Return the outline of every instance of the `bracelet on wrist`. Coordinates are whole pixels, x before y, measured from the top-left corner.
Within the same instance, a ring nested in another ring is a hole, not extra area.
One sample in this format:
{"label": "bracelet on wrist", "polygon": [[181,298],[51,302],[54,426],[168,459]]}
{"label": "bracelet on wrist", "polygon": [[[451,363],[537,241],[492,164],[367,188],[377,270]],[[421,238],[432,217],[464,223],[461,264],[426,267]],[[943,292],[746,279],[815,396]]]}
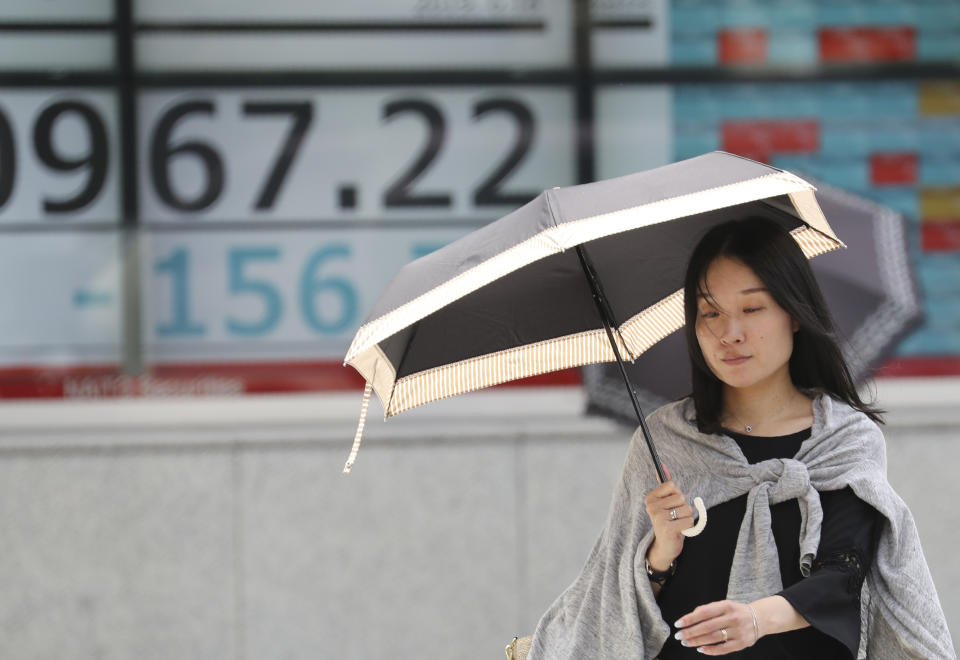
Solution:
{"label": "bracelet on wrist", "polygon": [[752,605],[748,603],[747,606],[751,612],[753,625],[755,634],[754,644],[759,640],[760,636],[760,632],[758,618],[757,614]]}
{"label": "bracelet on wrist", "polygon": [[645,559],[646,572],[650,581],[663,587],[667,580],[675,574],[677,565],[676,557],[665,571],[656,571],[651,566],[648,559]]}

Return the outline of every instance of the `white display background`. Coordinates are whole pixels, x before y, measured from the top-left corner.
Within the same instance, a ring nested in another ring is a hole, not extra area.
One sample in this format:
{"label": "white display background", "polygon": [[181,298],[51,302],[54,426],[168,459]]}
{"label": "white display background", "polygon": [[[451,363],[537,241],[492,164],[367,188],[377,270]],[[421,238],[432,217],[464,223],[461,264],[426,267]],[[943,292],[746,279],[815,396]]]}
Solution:
{"label": "white display background", "polygon": [[671,36],[669,20],[669,4],[667,0],[594,0],[591,4],[593,20],[613,23],[645,20],[649,21],[649,26],[594,27],[592,35],[592,58],[596,69],[664,67],[669,65]]}
{"label": "white display background", "polygon": [[105,30],[103,33],[63,33],[13,34],[5,33],[0,41],[0,71],[24,71],[47,72],[52,69],[58,71],[99,71],[112,69],[115,65],[114,50],[114,39],[111,32]]}
{"label": "white display background", "polygon": [[610,178],[662,166],[674,161],[673,128],[673,93],[668,85],[598,86],[596,94],[596,117],[595,124],[597,171],[597,179]]}
{"label": "white display background", "polygon": [[[5,31],[0,39],[0,71],[50,71],[104,70],[114,67],[114,40],[112,31],[108,28],[100,32],[17,32]],[[107,22],[113,20],[114,2],[110,0],[4,0],[0,5],[0,22],[13,22],[60,23],[75,21],[94,22]]]}
{"label": "white display background", "polygon": [[40,366],[48,364],[118,364],[120,360],[122,310],[119,243],[115,232],[84,231],[67,233],[0,234],[0,278],[5,284],[0,290],[0,307],[6,311],[0,317],[0,363],[4,366]]}
{"label": "white display background", "polygon": [[114,9],[114,0],[84,0],[80,3],[76,0],[5,0],[0,5],[0,20],[7,21],[17,21],[30,20],[60,22],[69,20],[108,21],[113,19]]}
{"label": "white display background", "polygon": [[[449,69],[507,67],[567,67],[572,61],[570,2],[547,0],[462,0],[450,3],[444,0],[365,0],[358,2],[313,2],[309,0],[278,0],[268,3],[246,0],[234,2],[150,2],[142,0],[135,5],[135,20],[140,23],[220,23],[295,22],[323,24],[325,29],[295,32],[145,32],[136,38],[138,65],[147,70],[315,69],[330,70],[355,70],[373,67],[377,70],[405,71],[410,68]],[[521,29],[489,29],[484,24],[506,23],[532,26]],[[448,24],[454,24],[450,29],[415,29],[418,24]],[[380,24],[384,29],[350,29],[350,25]],[[455,24],[475,24],[477,29],[467,30]]]}
{"label": "white display background", "polygon": [[355,0],[348,2],[318,2],[314,0],[275,0],[269,4],[255,0],[167,0],[160,2],[149,0],[134,0],[135,19],[139,21],[252,21],[267,22],[287,20],[302,20],[341,22],[434,19],[442,18],[463,20],[541,18],[567,3],[542,0]]}

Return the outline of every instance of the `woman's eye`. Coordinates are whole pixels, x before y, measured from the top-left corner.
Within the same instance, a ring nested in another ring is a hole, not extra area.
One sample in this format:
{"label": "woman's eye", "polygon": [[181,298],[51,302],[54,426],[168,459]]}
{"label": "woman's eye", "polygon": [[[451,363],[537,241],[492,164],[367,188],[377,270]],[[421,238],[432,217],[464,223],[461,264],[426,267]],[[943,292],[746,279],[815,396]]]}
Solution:
{"label": "woman's eye", "polygon": [[700,313],[701,318],[714,318],[718,316],[717,312],[713,310],[709,310]]}
{"label": "woman's eye", "polygon": [[755,312],[760,311],[764,308],[760,307],[748,307],[750,308],[745,308],[744,311],[746,313],[751,313]]}

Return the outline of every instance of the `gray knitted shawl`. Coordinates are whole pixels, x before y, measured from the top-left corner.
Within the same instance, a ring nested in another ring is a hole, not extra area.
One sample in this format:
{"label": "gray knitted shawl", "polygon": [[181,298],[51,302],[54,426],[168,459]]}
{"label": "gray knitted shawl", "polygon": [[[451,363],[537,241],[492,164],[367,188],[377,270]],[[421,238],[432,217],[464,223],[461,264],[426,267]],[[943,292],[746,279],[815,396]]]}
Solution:
{"label": "gray knitted shawl", "polygon": [[[724,435],[705,435],[697,431],[691,398],[662,407],[647,419],[664,464],[688,499],[700,495],[708,508],[747,493],[747,503],[728,584],[727,599],[746,603],[782,590],[777,551],[771,528],[770,505],[797,498],[801,514],[800,542],[802,575],[808,575],[819,545],[822,513],[818,492],[848,487],[885,517],[873,563],[866,575],[862,600],[860,656],[878,660],[913,658],[927,660],[956,658],[939,600],[923,555],[916,527],[908,508],[887,482],[885,444],[880,429],[864,415],[827,395],[815,397],[812,433],[793,459],[773,459],[749,465],[736,443]],[[671,629],[661,616],[645,572],[644,557],[654,535],[644,504],[644,495],[657,485],[653,464],[639,430],[631,442],[622,476],[614,494],[605,528],[594,546],[579,577],[550,607],[536,627],[529,660],[615,660],[655,658]]]}

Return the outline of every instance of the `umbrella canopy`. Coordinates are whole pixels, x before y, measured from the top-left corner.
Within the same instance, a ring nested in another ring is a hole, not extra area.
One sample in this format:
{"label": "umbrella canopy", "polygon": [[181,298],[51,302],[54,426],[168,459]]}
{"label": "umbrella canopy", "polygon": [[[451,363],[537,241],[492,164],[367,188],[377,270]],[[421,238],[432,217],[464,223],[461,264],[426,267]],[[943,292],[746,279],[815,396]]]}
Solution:
{"label": "umbrella canopy", "polygon": [[[842,337],[843,348],[855,382],[862,383],[891,355],[898,342],[922,321],[922,309],[910,262],[903,216],[894,210],[857,195],[808,178],[817,188],[817,198],[824,213],[839,235],[857,238],[845,251],[825,255],[810,263]],[[682,333],[675,333],[658,343],[626,368],[642,406],[651,409],[691,393],[691,383],[685,338]],[[636,423],[631,401],[616,365],[598,364],[585,366],[582,371],[589,412],[614,418],[629,424]]]}
{"label": "umbrella canopy", "polygon": [[[625,177],[546,191],[518,210],[404,267],[393,279],[357,333],[344,360],[367,380],[363,411],[371,389],[378,395],[387,417],[437,399],[551,371],[617,359],[580,261],[584,254],[592,264],[611,310],[612,339],[621,354],[632,361],[683,324],[683,277],[688,257],[699,237],[712,226],[731,219],[757,214],[778,221],[788,228],[808,257],[842,246],[820,210],[811,185],[793,174],[727,153],[716,152]],[[362,418],[346,472],[353,464],[363,425]]]}

